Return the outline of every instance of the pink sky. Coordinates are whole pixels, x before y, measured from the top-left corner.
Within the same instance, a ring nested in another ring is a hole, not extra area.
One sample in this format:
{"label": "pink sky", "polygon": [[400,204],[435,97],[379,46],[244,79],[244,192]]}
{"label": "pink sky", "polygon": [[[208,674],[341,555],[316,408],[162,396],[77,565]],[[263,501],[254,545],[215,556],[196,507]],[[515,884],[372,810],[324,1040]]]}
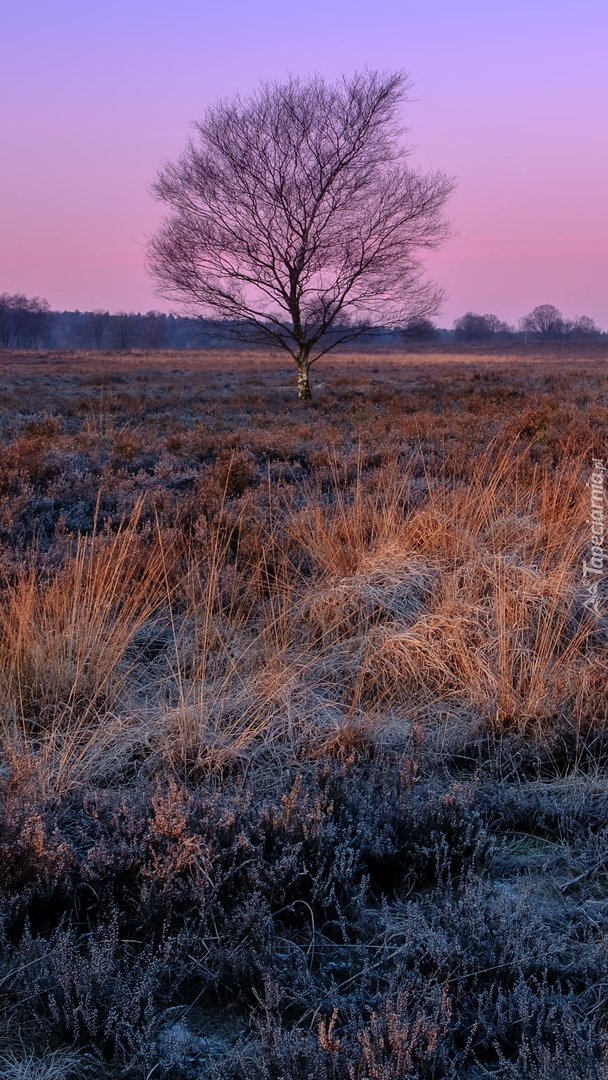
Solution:
{"label": "pink sky", "polygon": [[554,303],[568,317],[587,313],[608,330],[608,101],[607,80],[608,4],[603,0],[511,0],[507,5],[480,0],[376,0],[372,3],[317,0],[298,6],[275,0],[225,0],[220,4],[189,0],[88,0],[22,0],[3,15],[3,62],[0,78],[2,168],[0,172],[0,290],[45,296],[55,309],[168,310],[143,269],[143,249],[162,212],[148,192],[161,160],[176,157],[189,134],[189,126],[216,97],[252,91],[260,79],[319,73],[331,79],[361,67],[409,70],[416,88],[405,115],[416,164],[439,167],[458,178],[458,188],[449,208],[457,235],[428,260],[429,269],[450,295],[438,323],[448,325],[464,311],[493,312],[512,323],[538,303]]}

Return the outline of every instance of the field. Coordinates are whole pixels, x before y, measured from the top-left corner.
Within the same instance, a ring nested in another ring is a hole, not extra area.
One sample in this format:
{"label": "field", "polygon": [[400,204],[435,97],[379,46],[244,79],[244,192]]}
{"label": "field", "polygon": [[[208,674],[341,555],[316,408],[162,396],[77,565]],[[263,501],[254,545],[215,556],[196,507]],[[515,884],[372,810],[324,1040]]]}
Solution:
{"label": "field", "polygon": [[427,353],[335,355],[313,368],[313,402],[297,403],[294,373],[283,358],[257,353],[0,354],[3,394],[0,410],[0,1077],[11,1080],[95,1077],[167,1080],[606,1080],[608,1076],[608,579],[601,576],[594,615],[583,571],[591,546],[589,477],[593,458],[607,460],[608,365],[601,353]]}

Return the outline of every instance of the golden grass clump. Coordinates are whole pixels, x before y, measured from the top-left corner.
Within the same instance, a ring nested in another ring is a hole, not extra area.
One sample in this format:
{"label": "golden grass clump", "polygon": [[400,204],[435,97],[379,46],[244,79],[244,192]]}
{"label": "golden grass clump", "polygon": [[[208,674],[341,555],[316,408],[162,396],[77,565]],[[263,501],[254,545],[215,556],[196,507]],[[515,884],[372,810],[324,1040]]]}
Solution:
{"label": "golden grass clump", "polygon": [[136,635],[156,609],[165,589],[162,579],[163,552],[137,533],[138,510],[116,535],[77,539],[74,551],[59,568],[42,572],[34,565],[26,566],[7,583],[0,598],[0,701],[4,738],[14,753],[36,753],[59,785],[94,771],[129,724],[122,700],[130,673],[128,652]]}
{"label": "golden grass clump", "polygon": [[304,626],[309,625],[316,639],[324,644],[367,634],[373,627],[383,623],[394,623],[404,626],[415,622],[431,592],[436,572],[419,560],[409,558],[395,547],[371,553],[362,560],[356,573],[343,577],[331,578],[317,589],[308,591],[302,602],[301,615]]}

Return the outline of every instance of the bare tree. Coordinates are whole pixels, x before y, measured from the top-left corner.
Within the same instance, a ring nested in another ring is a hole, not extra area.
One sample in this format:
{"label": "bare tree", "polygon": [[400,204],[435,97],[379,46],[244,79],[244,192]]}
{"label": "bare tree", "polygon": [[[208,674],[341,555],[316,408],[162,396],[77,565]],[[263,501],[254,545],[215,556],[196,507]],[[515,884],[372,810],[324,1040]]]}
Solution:
{"label": "bare tree", "polygon": [[417,343],[438,341],[439,333],[438,329],[435,325],[428,317],[411,318],[402,330],[401,335],[402,339],[405,343],[409,343],[413,342]]}
{"label": "bare tree", "polygon": [[12,301],[13,297],[4,292],[0,297],[0,348],[6,348],[10,347],[12,336]]}
{"label": "bare tree", "polygon": [[92,311],[85,313],[82,326],[82,336],[88,342],[92,341],[93,345],[97,350],[101,349],[103,343],[107,333],[110,320],[110,314],[102,309],[97,309]]}
{"label": "bare tree", "polygon": [[27,298],[24,294],[10,295],[5,293],[0,296],[0,347],[39,348],[51,330],[53,317],[47,300],[38,297]]}
{"label": "bare tree", "polygon": [[454,337],[456,341],[473,342],[481,342],[490,340],[498,335],[505,336],[512,332],[511,327],[505,322],[501,322],[495,314],[479,314],[468,312],[454,321]]}
{"label": "bare tree", "polygon": [[441,172],[424,173],[406,164],[407,150],[400,144],[397,111],[410,86],[405,75],[364,72],[328,85],[319,75],[305,82],[292,78],[285,84],[265,83],[254,97],[216,104],[195,127],[197,135],[176,163],[165,163],[153,187],[156,197],[170,206],[171,214],[149,246],[149,267],[160,283],[163,295],[187,302],[193,314],[211,314],[247,327],[259,339],[288,351],[297,364],[299,398],[311,397],[309,367],[324,353],[378,325],[398,325],[436,313],[443,298],[441,290],[424,280],[419,251],[434,248],[449,234],[442,210],[454,183]]}
{"label": "bare tree", "polygon": [[161,312],[150,310],[140,317],[140,342],[142,347],[151,349],[162,348],[166,343],[167,337],[166,316]]}
{"label": "bare tree", "polygon": [[110,317],[110,332],[111,342],[114,347],[123,351],[132,348],[138,340],[139,332],[137,317],[134,313],[127,313],[123,311],[117,313]]}
{"label": "bare tree", "polygon": [[543,340],[553,340],[562,336],[565,330],[565,324],[562,314],[554,305],[544,304],[536,307],[528,314],[521,319],[520,323],[522,331],[533,334]]}
{"label": "bare tree", "polygon": [[566,322],[566,331],[570,339],[577,342],[585,342],[599,340],[602,335],[602,331],[597,325],[591,317],[583,315],[576,317],[570,322]]}

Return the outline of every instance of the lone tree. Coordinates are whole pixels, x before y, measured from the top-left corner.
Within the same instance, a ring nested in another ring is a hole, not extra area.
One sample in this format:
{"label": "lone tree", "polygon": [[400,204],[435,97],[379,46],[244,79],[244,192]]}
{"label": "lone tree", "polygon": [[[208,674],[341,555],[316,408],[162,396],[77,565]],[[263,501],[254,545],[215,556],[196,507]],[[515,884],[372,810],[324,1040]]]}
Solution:
{"label": "lone tree", "polygon": [[165,296],[187,302],[192,313],[217,316],[256,339],[288,351],[297,364],[299,398],[311,397],[309,369],[326,352],[378,325],[401,325],[436,313],[444,294],[424,278],[420,250],[435,248],[449,233],[442,211],[454,183],[441,172],[424,173],[406,164],[408,150],[401,145],[397,111],[409,88],[407,76],[366,71],[328,85],[319,75],[304,82],[292,77],[286,84],[265,83],[253,97],[215,104],[195,126],[196,135],[177,162],[163,165],[152,190],[172,211],[149,246],[149,265]]}

